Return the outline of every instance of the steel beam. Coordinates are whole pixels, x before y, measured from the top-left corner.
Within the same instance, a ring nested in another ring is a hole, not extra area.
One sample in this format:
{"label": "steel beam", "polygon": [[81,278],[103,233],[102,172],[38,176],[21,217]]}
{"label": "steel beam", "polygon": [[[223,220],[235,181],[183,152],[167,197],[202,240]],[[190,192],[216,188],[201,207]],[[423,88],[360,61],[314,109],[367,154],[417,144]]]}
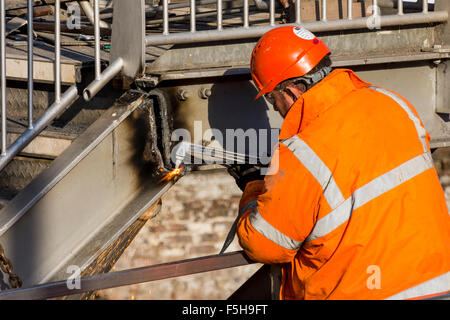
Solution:
{"label": "steel beam", "polygon": [[[352,57],[334,57],[332,67],[355,67],[364,65],[369,66],[371,65],[386,64],[408,62],[431,61],[437,61],[441,59],[450,59],[450,53],[429,53],[404,54],[380,56]],[[250,77],[250,70],[248,66],[242,65],[243,66],[211,68],[176,71],[169,71],[161,73],[159,77],[159,82],[175,80],[187,80],[223,77],[233,77],[237,76],[244,77]]]}
{"label": "steel beam", "polygon": [[[267,151],[277,142],[277,129],[281,129],[282,119],[264,99],[253,100],[257,92],[247,73],[247,80],[244,75],[226,77],[227,73],[223,73],[219,80],[212,77],[196,82],[194,77],[184,82],[175,82],[172,87],[170,81],[166,81],[164,86],[168,93],[174,95],[179,91],[187,92],[189,96],[186,100],[174,99],[174,110],[178,110],[174,117],[174,122],[177,126],[188,130],[194,142],[212,142],[212,136],[216,137],[214,143],[219,143],[229,151],[237,151],[227,147],[228,142],[227,129],[254,129],[258,130],[265,129],[268,134],[267,141],[263,141],[260,136],[257,144],[260,148],[264,143]],[[431,137],[431,144],[432,148],[450,146],[450,127],[447,118],[435,113],[435,109],[440,100],[439,92],[444,91],[444,87],[440,88],[439,70],[430,60],[394,61],[388,59],[371,65],[354,65],[350,67],[364,80],[394,90],[410,101],[416,108],[425,126]],[[208,90],[211,94],[205,99],[198,94],[203,90]],[[338,61],[341,67],[347,67],[344,61]],[[241,114],[235,118],[234,114]],[[202,123],[200,128],[197,123]]]}
{"label": "steel beam", "polygon": [[73,294],[77,294],[93,290],[104,289],[121,286],[164,279],[223,269],[256,263],[248,258],[242,251],[221,254],[173,262],[157,265],[138,268],[121,271],[90,277],[80,279],[80,289],[69,289],[66,281],[61,281],[23,289],[0,292],[0,300],[20,300],[43,299]]}
{"label": "steel beam", "polygon": [[[437,95],[436,112],[444,114],[448,117],[450,113],[450,60],[444,60],[436,59],[437,67],[437,75],[438,79],[437,88]],[[437,46],[434,46],[433,50],[438,51],[442,51],[450,53],[450,17],[446,23],[436,27],[436,32],[437,40],[436,42]],[[435,10],[440,10],[450,12],[450,1],[442,0],[435,0]]]}
{"label": "steel beam", "polygon": [[[160,200],[153,205],[131,225],[113,242],[87,267],[83,271],[80,276],[83,278],[89,277],[110,272],[115,264],[129,245],[148,221],[158,215],[161,210],[162,205],[162,201]],[[96,291],[89,291],[84,293],[61,297],[59,299],[70,300],[87,300],[92,298],[96,295]]]}
{"label": "steel beam", "polygon": [[92,125],[87,129],[45,170],[26,187],[0,211],[0,240],[17,273],[21,278],[25,286],[68,278],[67,266],[74,265],[79,266],[83,271],[111,243],[149,207],[157,201],[170,187],[172,183],[159,185],[152,178],[148,166],[142,159],[142,154],[146,133],[138,112],[139,108],[145,108],[148,102],[144,93],[130,92],[121,97],[115,105],[109,109]]}
{"label": "steel beam", "polygon": [[450,114],[450,58],[449,60],[441,61],[438,65],[436,70],[437,72],[437,80],[436,95],[437,99],[436,104],[436,112],[443,114]]}
{"label": "steel beam", "polygon": [[[333,60],[348,61],[356,61],[351,64],[366,64],[372,61],[379,64],[382,57],[386,60],[397,57],[403,57],[410,60],[415,59],[419,60],[428,59],[433,60],[440,56],[439,54],[421,51],[422,48],[431,48],[435,45],[436,34],[435,28],[427,26],[428,27],[400,28],[395,28],[377,31],[360,32],[344,31],[338,35],[326,32],[317,34],[327,45],[331,50]],[[244,67],[248,68],[252,51],[257,41],[252,39],[246,42],[213,44],[198,46],[175,46],[167,51],[156,60],[146,65],[146,73],[155,74],[165,77],[167,73],[176,71],[182,74],[196,70],[202,71],[209,68],[214,69],[236,67]]]}

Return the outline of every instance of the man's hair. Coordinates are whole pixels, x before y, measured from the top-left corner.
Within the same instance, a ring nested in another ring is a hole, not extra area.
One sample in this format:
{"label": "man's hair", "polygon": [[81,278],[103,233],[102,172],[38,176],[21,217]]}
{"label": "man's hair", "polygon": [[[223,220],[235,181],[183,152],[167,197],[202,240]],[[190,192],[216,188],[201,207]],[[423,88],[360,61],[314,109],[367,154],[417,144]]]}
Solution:
{"label": "man's hair", "polygon": [[[309,90],[311,88],[316,84],[322,80],[330,71],[332,62],[329,54],[327,54],[313,69],[302,77],[298,77],[292,78],[285,80],[277,85],[274,90],[282,91],[287,87],[292,86],[296,86],[303,91]],[[312,75],[324,70],[326,74],[317,81],[312,81]]]}

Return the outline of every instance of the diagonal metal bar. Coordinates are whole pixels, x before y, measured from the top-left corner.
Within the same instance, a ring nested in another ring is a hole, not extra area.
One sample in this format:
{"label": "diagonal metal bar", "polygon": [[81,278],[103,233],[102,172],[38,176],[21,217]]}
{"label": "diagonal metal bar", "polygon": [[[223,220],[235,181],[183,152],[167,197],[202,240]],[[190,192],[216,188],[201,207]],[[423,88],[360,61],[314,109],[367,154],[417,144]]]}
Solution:
{"label": "diagonal metal bar", "polygon": [[55,84],[54,82],[55,88],[55,103],[59,103],[61,99],[61,31],[60,14],[61,16],[60,9],[60,0],[55,0],[55,30],[54,34],[55,44],[55,50],[54,70],[55,76],[54,74]]}
{"label": "diagonal metal bar", "polygon": [[28,129],[33,129],[33,92],[34,88],[33,79],[34,75],[33,62],[34,56],[33,58],[34,43],[33,18],[33,5],[31,0],[28,0],[27,16],[28,30],[27,34],[28,40],[27,38],[28,50]]}
{"label": "diagonal metal bar", "polygon": [[79,289],[69,289],[66,281],[55,282],[22,289],[4,291],[0,292],[0,300],[22,300],[45,299],[62,296],[77,294],[89,291],[98,290],[128,285],[165,279],[182,276],[205,272],[241,266],[255,263],[248,258],[243,251],[237,251],[220,255],[214,255],[197,258],[132,269],[99,275],[80,279],[80,284]]}
{"label": "diagonal metal bar", "polygon": [[6,41],[5,30],[6,26],[5,15],[5,0],[0,0],[0,60],[0,64],[1,80],[0,78],[1,86],[1,99],[0,97],[1,105],[1,117],[2,115],[1,124],[1,156],[5,156],[7,149],[6,135],[7,131],[6,124],[6,120],[7,116],[6,111]]}
{"label": "diagonal metal bar", "polygon": [[[27,8],[28,2],[28,0],[8,0],[5,9],[8,10],[13,10],[18,9]],[[44,1],[40,0],[32,0],[33,7],[34,6],[38,6],[51,5],[55,4],[56,0],[48,0]],[[59,0],[62,2],[60,3],[69,2],[73,0]]]}

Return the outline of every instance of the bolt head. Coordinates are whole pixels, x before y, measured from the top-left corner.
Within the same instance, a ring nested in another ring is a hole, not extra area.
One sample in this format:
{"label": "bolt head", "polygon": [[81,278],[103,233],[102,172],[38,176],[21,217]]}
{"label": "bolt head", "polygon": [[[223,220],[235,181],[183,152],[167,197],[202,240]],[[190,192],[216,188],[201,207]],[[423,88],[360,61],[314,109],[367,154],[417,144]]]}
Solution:
{"label": "bolt head", "polygon": [[177,97],[180,101],[184,101],[188,99],[190,95],[188,91],[184,89],[178,89],[177,92]]}
{"label": "bolt head", "polygon": [[199,96],[203,99],[208,99],[211,95],[211,89],[209,88],[201,88],[199,91]]}

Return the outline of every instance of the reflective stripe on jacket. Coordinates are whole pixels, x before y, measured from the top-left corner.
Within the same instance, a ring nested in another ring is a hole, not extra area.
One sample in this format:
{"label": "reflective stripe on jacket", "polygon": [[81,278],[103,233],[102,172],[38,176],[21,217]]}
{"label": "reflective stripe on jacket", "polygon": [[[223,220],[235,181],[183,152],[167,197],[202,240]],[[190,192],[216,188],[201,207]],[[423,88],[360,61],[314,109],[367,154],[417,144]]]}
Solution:
{"label": "reflective stripe on jacket", "polygon": [[238,225],[239,242],[251,259],[268,264],[283,263],[283,282],[280,293],[281,299],[406,299],[445,293],[450,289],[450,220],[442,188],[432,162],[429,147],[429,136],[415,110],[404,98],[389,90],[366,83],[349,70],[338,69],[300,97],[287,114],[280,132],[280,142],[274,154],[271,165],[272,174],[266,176],[265,180],[249,183],[242,196],[240,208],[243,213]]}

